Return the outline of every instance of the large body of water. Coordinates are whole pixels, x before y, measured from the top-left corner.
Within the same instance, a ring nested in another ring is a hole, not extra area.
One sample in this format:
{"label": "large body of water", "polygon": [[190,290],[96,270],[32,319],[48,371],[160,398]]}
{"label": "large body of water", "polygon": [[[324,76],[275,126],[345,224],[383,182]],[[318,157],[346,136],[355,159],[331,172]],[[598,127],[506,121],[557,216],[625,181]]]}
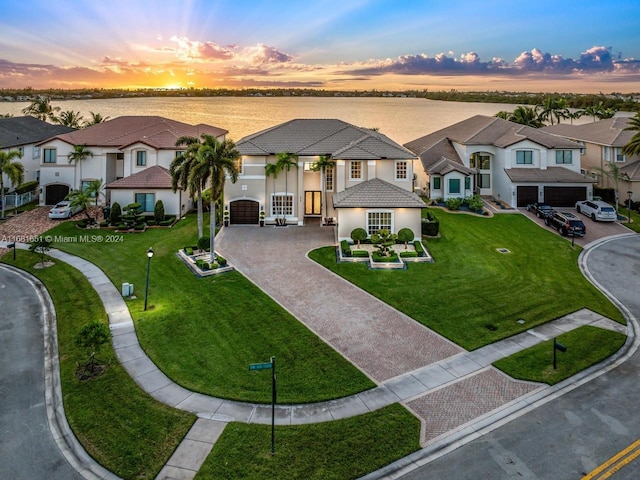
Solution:
{"label": "large body of water", "polygon": [[[295,118],[337,118],[361,127],[375,128],[395,141],[402,144],[478,114],[492,116],[501,110],[513,111],[516,105],[503,104],[454,102],[435,101],[417,98],[337,97],[266,97],[217,97],[197,98],[187,97],[165,98],[123,98],[117,99],[52,101],[52,105],[60,107],[62,111],[70,110],[78,111],[87,118],[90,111],[112,118],[125,115],[158,115],[191,124],[203,123],[229,130],[228,137],[236,141],[245,136]],[[19,102],[1,102],[0,114],[22,115],[21,110],[29,103]]]}

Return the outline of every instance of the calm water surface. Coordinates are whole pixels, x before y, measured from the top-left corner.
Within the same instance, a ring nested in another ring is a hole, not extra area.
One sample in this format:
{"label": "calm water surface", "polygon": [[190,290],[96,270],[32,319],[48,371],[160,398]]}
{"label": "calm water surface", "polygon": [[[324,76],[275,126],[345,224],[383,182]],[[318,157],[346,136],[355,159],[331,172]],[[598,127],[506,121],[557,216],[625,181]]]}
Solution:
{"label": "calm water surface", "polygon": [[[337,118],[361,127],[378,128],[381,133],[402,144],[470,117],[477,114],[492,116],[501,110],[512,111],[517,105],[504,104],[447,102],[413,98],[289,97],[216,97],[212,98],[131,98],[123,99],[52,101],[53,105],[65,110],[78,111],[87,118],[89,110],[113,118],[125,115],[157,115],[192,124],[205,123],[229,130],[229,137],[236,141],[244,136],[295,118]],[[28,103],[14,102],[1,102],[0,112],[21,115],[21,111]]]}

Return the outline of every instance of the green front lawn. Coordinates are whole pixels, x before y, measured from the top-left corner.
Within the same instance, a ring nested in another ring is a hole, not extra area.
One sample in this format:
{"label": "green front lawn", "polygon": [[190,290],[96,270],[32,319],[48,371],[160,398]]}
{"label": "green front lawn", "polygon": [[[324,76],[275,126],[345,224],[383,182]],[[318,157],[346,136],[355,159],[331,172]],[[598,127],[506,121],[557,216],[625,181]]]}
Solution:
{"label": "green front lawn", "polygon": [[[284,403],[306,403],[343,397],[374,387],[374,383],[238,272],[233,272],[199,279],[177,258],[176,252],[185,246],[194,244],[197,236],[195,216],[190,216],[170,229],[151,229],[143,233],[120,234],[105,230],[77,230],[72,222],[63,223],[46,233],[55,239],[54,247],[85,258],[99,266],[118,288],[125,282],[133,283],[137,300],[127,300],[140,342],[146,352],[162,371],[185,388],[218,397],[236,400],[267,403],[271,401],[270,376],[249,370],[249,363],[265,362],[275,355],[278,369],[278,401]],[[147,263],[146,250],[152,246],[155,253],[151,261],[148,310],[143,312]]]}
{"label": "green front lawn", "polygon": [[[407,270],[391,271],[372,271],[364,264],[336,262],[335,247],[325,247],[309,253],[311,258],[377,297],[468,350],[472,350],[531,328],[583,308],[587,308],[620,322],[625,323],[623,316],[613,304],[583,277],[576,263],[581,249],[546,229],[541,228],[522,215],[501,214],[490,218],[484,218],[438,211],[441,238],[427,240],[425,244],[436,262],[429,264],[409,264]],[[507,248],[512,253],[498,253],[499,248]],[[523,324],[516,323],[520,319],[526,320]]]}

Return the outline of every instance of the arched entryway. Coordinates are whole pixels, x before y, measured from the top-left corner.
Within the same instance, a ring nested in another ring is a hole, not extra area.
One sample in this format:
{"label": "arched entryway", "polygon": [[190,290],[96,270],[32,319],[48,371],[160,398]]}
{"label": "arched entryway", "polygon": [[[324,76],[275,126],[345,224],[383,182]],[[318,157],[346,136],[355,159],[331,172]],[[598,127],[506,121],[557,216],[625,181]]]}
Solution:
{"label": "arched entryway", "polygon": [[45,205],[54,205],[63,200],[64,200],[69,193],[70,187],[66,185],[54,184],[45,186]]}
{"label": "arched entryway", "polygon": [[230,214],[230,224],[259,224],[259,202],[251,200],[237,200],[230,202],[229,206]]}

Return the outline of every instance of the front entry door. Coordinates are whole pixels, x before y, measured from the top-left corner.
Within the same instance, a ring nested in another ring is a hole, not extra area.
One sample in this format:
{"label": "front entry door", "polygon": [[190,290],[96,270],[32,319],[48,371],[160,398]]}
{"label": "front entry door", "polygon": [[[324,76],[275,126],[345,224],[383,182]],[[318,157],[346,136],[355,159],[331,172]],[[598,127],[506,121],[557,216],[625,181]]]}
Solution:
{"label": "front entry door", "polygon": [[321,191],[305,191],[305,216],[321,216]]}

